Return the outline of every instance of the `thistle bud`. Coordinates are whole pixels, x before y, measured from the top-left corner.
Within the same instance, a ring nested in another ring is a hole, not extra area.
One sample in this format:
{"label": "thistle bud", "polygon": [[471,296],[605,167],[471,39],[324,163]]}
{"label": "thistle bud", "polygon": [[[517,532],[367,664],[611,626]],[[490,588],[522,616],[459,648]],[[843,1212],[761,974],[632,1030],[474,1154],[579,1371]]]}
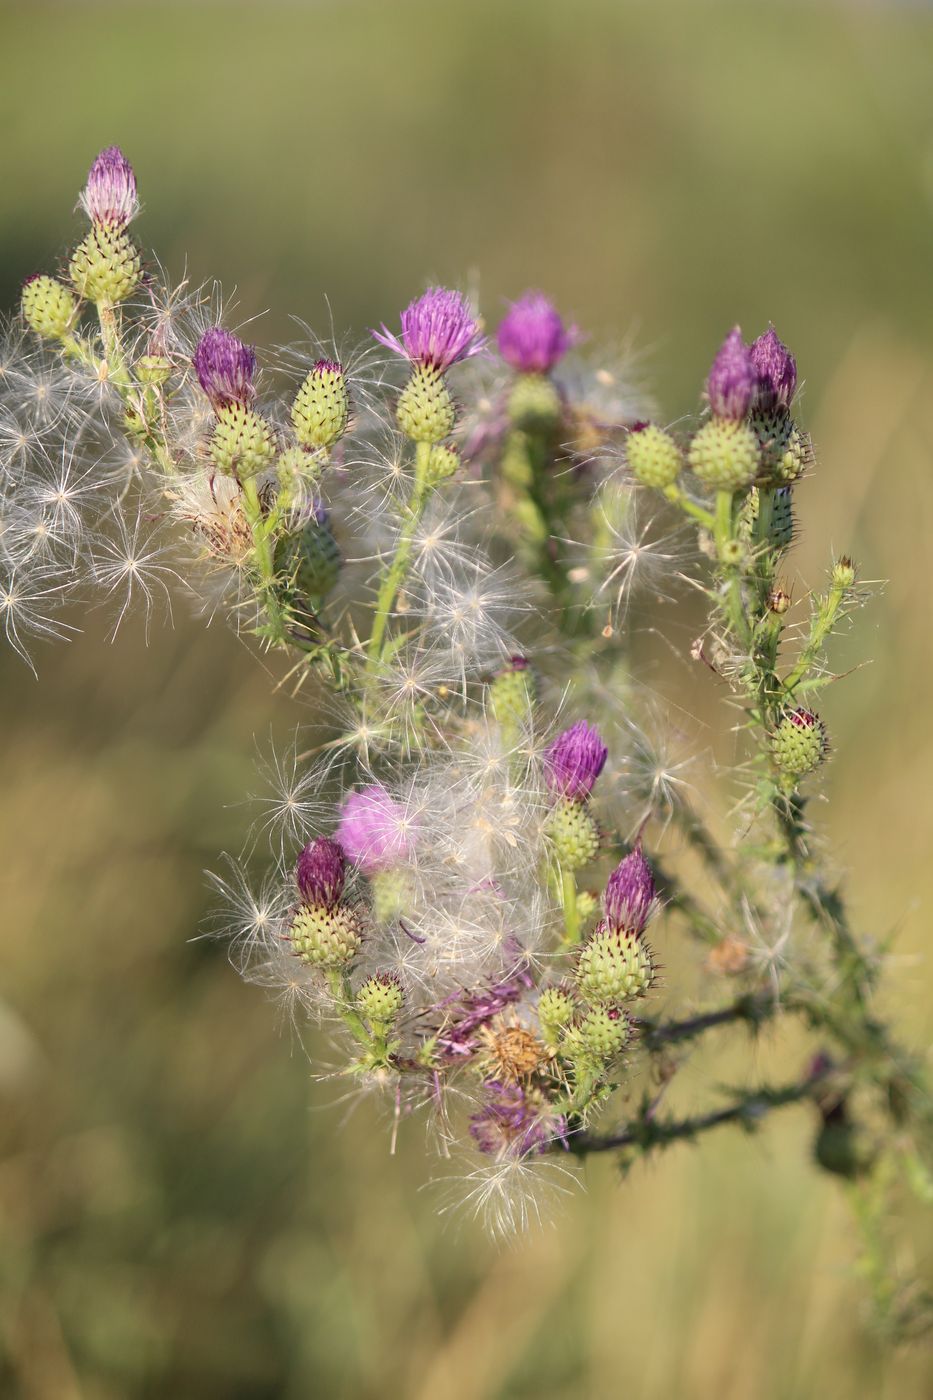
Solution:
{"label": "thistle bud", "polygon": [[80,197],[80,204],[95,227],[123,230],[139,210],[134,170],[117,145],[102,150],[91,166],[85,188]]}
{"label": "thistle bud", "polygon": [[460,456],[454,449],[443,445],[435,445],[431,450],[425,475],[425,486],[433,488],[455,475],[461,464]]}
{"label": "thistle bud", "polygon": [[831,580],[834,587],[840,590],[848,590],[854,587],[857,575],[855,567],[851,559],[847,556],[842,556],[832,564]]}
{"label": "thistle bud", "polygon": [[516,427],[532,433],[546,433],[553,429],[560,421],[562,410],[562,402],[560,393],[553,381],[544,374],[521,374],[516,378],[508,397],[507,410],[510,421]]}
{"label": "thistle bud", "polygon": [[559,313],[549,298],[538,292],[528,292],[511,305],[498,330],[498,345],[501,356],[511,367],[523,375],[547,375],[579,337],[575,328],[566,328]]}
{"label": "thistle bud", "polygon": [[291,412],[292,421],[298,441],[307,448],[329,448],[345,433],[349,417],[350,399],[344,371],[338,363],[322,359],[313,366],[296,395]]}
{"label": "thistle bud", "polygon": [[691,441],[687,464],[704,485],[717,490],[737,491],[750,484],[758,473],[761,462],[761,453],[758,439],[752,429],[742,421],[714,416],[700,427]]}
{"label": "thistle bud", "polygon": [[572,1023],[575,1010],[574,998],[561,987],[548,987],[541,992],[538,1003],[538,1017],[543,1037],[549,1046],[556,1045],[560,1037],[560,1032]]}
{"label": "thistle bud", "polygon": [[608,751],[598,730],[584,721],[579,721],[556,737],[544,753],[544,780],[553,795],[577,802],[583,802],[589,797],[607,759]]}
{"label": "thistle bud", "polygon": [[295,867],[295,879],[304,904],[310,907],[334,909],[342,897],[345,881],[345,859],[343,851],[338,843],[326,837],[318,837],[309,842],[300,853]]}
{"label": "thistle bud", "polygon": [[802,707],[785,711],[772,736],[772,753],[777,766],[783,774],[795,778],[804,776],[812,772],[824,761],[829,749],[828,736],[824,722],[814,713]]}
{"label": "thistle bud", "polygon": [[246,407],[252,403],[257,393],[253,382],[256,369],[256,351],[223,327],[218,326],[210,329],[201,336],[193,357],[193,365],[202,389],[209,399],[216,414],[226,407],[235,406]]}
{"label": "thistle bud", "polygon": [[301,528],[281,537],[275,548],[275,569],[289,591],[305,599],[314,607],[322,602],[337,582],[342,562],[339,548],[327,522],[326,512],[318,509]]}
{"label": "thistle bud", "polygon": [[404,996],[399,978],[389,972],[379,972],[367,979],[360,988],[356,1000],[357,1008],[374,1029],[383,1032],[391,1026],[401,1012],[404,1002]]}
{"label": "thistle bud", "polygon": [[772,410],[754,409],[748,424],[756,434],[761,452],[763,477],[777,483],[788,483],[798,480],[813,463],[813,450],[809,435],[799,429],[785,409],[778,407]]}
{"label": "thistle bud", "polygon": [[648,423],[636,423],[630,431],[626,445],[626,458],[632,474],[640,484],[660,491],[674,483],[683,469],[683,459],[680,449],[671,435],[655,425]]}
{"label": "thistle bud", "polygon": [[320,906],[304,906],[295,913],[288,935],[294,954],[307,964],[324,969],[340,968],[350,963],[359,949],[362,939],[361,923],[356,911],[347,905],[339,904],[331,909]]}
{"label": "thistle bud", "polygon": [[94,224],[86,237],[78,246],[72,256],[69,267],[70,278],[79,296],[99,305],[117,305],[131,295],[139,283],[141,268],[139,254],[132,241],[122,227]]}
{"label": "thistle bud", "polygon": [[617,1006],[626,1001],[644,996],[655,978],[651,950],[645,942],[633,933],[604,924],[598,927],[581,951],[576,970],[577,985],[583,998],[590,1003]]}
{"label": "thistle bud", "polygon": [[749,346],[749,355],[756,374],[756,405],[766,412],[772,412],[777,408],[788,410],[796,389],[797,370],[795,358],[777,335],[772,326]]}
{"label": "thistle bud", "polygon": [[27,279],[23,287],[21,298],[22,311],[27,324],[38,334],[46,338],[60,340],[69,332],[76,313],[76,302],[69,289],[56,279],[43,275],[36,275]]}
{"label": "thistle bud", "polygon": [[603,906],[610,929],[629,932],[636,937],[642,933],[655,906],[656,888],[652,872],[640,849],[636,847],[618,865],[609,878],[603,898]]}
{"label": "thistle bud", "polygon": [[599,1006],[591,1009],[581,1021],[578,1030],[580,1041],[588,1056],[599,1063],[606,1063],[620,1053],[630,1039],[631,1026],[627,1016],[618,1009]]}
{"label": "thistle bud", "polygon": [[454,403],[442,372],[433,366],[419,364],[414,367],[412,373],[397,402],[396,417],[399,427],[406,437],[415,442],[438,443],[452,431],[456,417]]}
{"label": "thistle bud", "polygon": [[208,454],[217,470],[235,476],[241,480],[257,475],[267,469],[275,458],[276,450],[270,426],[263,417],[250,408],[234,403],[218,409],[216,425],[208,444]]}
{"label": "thistle bud", "polygon": [[489,695],[494,719],[501,725],[512,728],[523,725],[527,722],[536,698],[536,676],[527,659],[516,655],[494,678],[490,684]]}
{"label": "thistle bud", "polygon": [[751,405],[757,385],[758,376],[748,347],[743,340],[740,329],[736,326],[726,337],[712,364],[707,381],[707,395],[713,417],[737,422],[745,417]]}
{"label": "thistle bud", "polygon": [[572,871],[582,868],[597,855],[599,847],[599,829],[583,803],[561,799],[550,812],[546,825],[546,833],[550,841],[556,861],[562,870]]}

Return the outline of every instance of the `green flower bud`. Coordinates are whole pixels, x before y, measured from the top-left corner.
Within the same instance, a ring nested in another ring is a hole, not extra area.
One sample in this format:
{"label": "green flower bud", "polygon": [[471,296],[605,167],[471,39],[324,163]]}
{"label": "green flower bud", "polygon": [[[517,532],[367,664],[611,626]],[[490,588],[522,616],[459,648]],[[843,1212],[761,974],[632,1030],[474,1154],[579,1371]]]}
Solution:
{"label": "green flower bud", "polygon": [[814,713],[802,708],[785,711],[772,736],[772,753],[777,766],[783,774],[792,777],[801,777],[815,770],[826,757],[829,747],[827,731],[823,721]]}
{"label": "green flower bud", "polygon": [[497,723],[510,730],[519,729],[528,722],[536,697],[537,687],[535,673],[524,657],[516,656],[511,659],[510,664],[495,676],[489,685],[489,696],[493,715]]}
{"label": "green flower bud", "polygon": [[374,1029],[385,1030],[396,1020],[403,1007],[404,997],[401,985],[397,977],[390,973],[380,972],[367,979],[360,988],[356,1000],[357,1008]]}
{"label": "green flower bud", "polygon": [[779,483],[788,483],[797,480],[812,463],[812,446],[808,435],[800,430],[786,410],[776,407],[772,412],[755,412],[750,419],[750,427],[755,433],[761,449],[762,472],[767,478]]}
{"label": "green flower bud", "polygon": [[602,1006],[592,1008],[581,1021],[578,1030],[579,1040],[587,1056],[600,1063],[604,1063],[614,1058],[625,1046],[630,1039],[631,1029],[627,1016],[616,1009]]}
{"label": "green flower bud", "polygon": [[288,935],[294,952],[302,961],[320,968],[336,968],[344,966],[353,959],[362,941],[362,931],[359,917],[353,909],[346,905],[339,904],[330,909],[321,906],[301,908],[295,915]]}
{"label": "green flower bud", "polygon": [[538,1016],[543,1037],[550,1047],[555,1047],[560,1037],[559,1032],[571,1024],[574,1016],[575,1006],[572,996],[561,987],[548,987],[541,992],[538,1004]]}
{"label": "green flower bud", "polygon": [[581,925],[587,924],[593,917],[599,908],[599,901],[596,896],[587,891],[579,891],[577,895],[577,914]]}
{"label": "green flower bud", "polygon": [[626,445],[626,456],[629,467],[636,480],[647,487],[662,490],[676,481],[683,467],[683,458],[679,447],[671,435],[653,424],[637,425],[629,434]]}
{"label": "green flower bud", "polygon": [[508,398],[508,414],[513,425],[526,431],[541,433],[553,429],[560,420],[562,409],[560,393],[551,379],[541,374],[520,374],[515,380]]}
{"label": "green flower bud", "polygon": [[546,832],[552,846],[557,863],[564,871],[574,871],[588,864],[597,854],[599,847],[599,832],[595,822],[583,803],[560,799],[547,818]]}
{"label": "green flower bud", "polygon": [[[795,529],[791,487],[785,486],[774,490],[771,497],[771,513],[768,531],[767,543],[776,551],[785,551],[793,541]],[[750,543],[755,539],[760,506],[760,489],[752,486],[739,512],[737,524],[738,534],[743,541]]]}
{"label": "green flower bud", "polygon": [[258,474],[267,468],[276,454],[271,428],[260,415],[244,404],[230,403],[217,409],[217,422],[208,447],[210,458],[219,471],[232,474],[242,479]]}
{"label": "green flower bud", "polygon": [[689,467],[706,486],[719,490],[737,491],[751,483],[760,468],[760,452],[757,436],[744,422],[730,419],[712,418],[703,424],[692,439],[688,455]]}
{"label": "green flower bud", "polygon": [[628,1000],[644,996],[652,984],[654,973],[651,951],[646,942],[624,930],[600,925],[581,951],[575,974],[580,993],[587,1002],[617,1006]]}
{"label": "green flower bud", "polygon": [[349,419],[350,399],[344,371],[338,363],[321,359],[311,369],[297,393],[290,412],[297,439],[303,446],[311,448],[329,448],[345,433]]}
{"label": "green flower bud", "polygon": [[136,377],[141,384],[154,387],[158,387],[165,383],[171,375],[172,363],[168,358],[158,355],[146,355],[137,360],[134,369]]}
{"label": "green flower bud", "polygon": [[851,589],[856,583],[856,569],[851,559],[847,556],[843,556],[834,562],[831,574],[831,580],[834,587],[843,590]]}
{"label": "green flower bud", "polygon": [[72,282],[79,295],[97,304],[117,305],[133,293],[140,279],[140,260],[138,252],[124,228],[95,225],[73,253],[69,269]]}
{"label": "green flower bud", "polygon": [[454,425],[456,416],[454,404],[442,372],[428,364],[415,364],[408,382],[399,397],[396,410],[396,418],[401,431],[413,442],[438,443],[450,433]]}
{"label": "green flower bud", "polygon": [[459,468],[461,460],[458,453],[452,448],[441,445],[437,445],[432,448],[428,462],[425,479],[426,487],[436,487],[443,481],[453,476]]}
{"label": "green flower bud", "polygon": [[391,922],[403,914],[411,905],[413,894],[411,878],[404,868],[395,867],[376,871],[370,876],[370,883],[373,899],[373,916],[376,922],[382,924]]}
{"label": "green flower bud", "polygon": [[278,478],[280,490],[280,505],[285,506],[298,502],[307,501],[308,495],[320,475],[323,459],[318,455],[296,446],[288,448],[280,454],[276,463],[276,474]]}
{"label": "green flower bud", "polygon": [[313,517],[300,529],[282,537],[277,544],[275,552],[275,569],[289,590],[312,602],[320,601],[333,589],[339,575],[341,560],[339,548],[326,520]]}
{"label": "green flower bud", "polygon": [[31,329],[47,339],[62,339],[69,331],[77,309],[75,300],[70,290],[56,279],[40,274],[29,279],[23,287],[21,302],[24,317]]}

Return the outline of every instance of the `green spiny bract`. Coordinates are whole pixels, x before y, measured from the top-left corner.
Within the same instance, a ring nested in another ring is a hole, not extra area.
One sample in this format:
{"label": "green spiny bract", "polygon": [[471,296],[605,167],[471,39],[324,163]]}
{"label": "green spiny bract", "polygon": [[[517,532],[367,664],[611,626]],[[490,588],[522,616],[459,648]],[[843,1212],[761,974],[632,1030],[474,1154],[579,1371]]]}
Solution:
{"label": "green spiny bract", "polygon": [[208,445],[210,458],[218,470],[244,479],[262,472],[268,467],[276,454],[272,431],[264,418],[248,406],[231,402],[217,410],[217,422]]}
{"label": "green spiny bract", "polygon": [[583,803],[569,800],[560,800],[548,815],[546,830],[557,862],[562,870],[573,871],[586,865],[595,857],[599,848],[599,829]]}
{"label": "green spiny bract", "polygon": [[514,426],[532,433],[550,432],[560,421],[562,406],[560,394],[552,380],[543,374],[521,374],[515,380],[508,397],[508,415]]}
{"label": "green spiny bract", "polygon": [[597,1063],[606,1063],[620,1053],[630,1039],[631,1027],[628,1017],[617,1009],[600,1005],[592,1007],[581,1020],[575,1029],[586,1058],[590,1058]]}
{"label": "green spiny bract", "polygon": [[434,445],[431,450],[425,475],[425,485],[430,488],[434,488],[455,474],[461,463],[460,457],[456,450],[444,445]]}
{"label": "green spiny bract", "polygon": [[778,483],[788,483],[798,480],[812,463],[812,446],[808,435],[797,427],[792,417],[779,407],[769,412],[755,411],[750,420],[750,426],[758,441],[761,453],[761,473],[762,479]]}
{"label": "green spiny bract", "polygon": [[49,339],[62,339],[68,332],[76,314],[77,306],[71,291],[56,279],[42,275],[30,278],[23,288],[21,302],[24,317],[28,325],[38,334]]}
{"label": "green spiny bract", "polygon": [[643,940],[624,930],[600,926],[581,950],[575,974],[580,993],[587,1002],[617,1006],[622,1003],[645,995],[652,984],[654,971],[650,948]]}
{"label": "green spiny bract", "polygon": [[291,417],[297,439],[304,446],[310,448],[329,448],[345,433],[349,419],[350,399],[345,375],[341,365],[321,359],[309,372],[298,391],[291,408]]}
{"label": "green spiny bract", "polygon": [[[771,492],[771,510],[765,543],[774,550],[782,552],[789,548],[794,539],[795,527],[791,487],[783,486]],[[737,523],[737,535],[746,544],[757,540],[758,519],[763,488],[753,486],[741,507]]]}
{"label": "green spiny bract", "polygon": [[760,468],[760,450],[756,435],[744,422],[728,419],[710,418],[695,434],[689,447],[688,464],[702,484],[717,490],[738,491],[753,481]]}
{"label": "green spiny bract", "polygon": [[400,981],[393,973],[379,972],[367,979],[360,988],[356,1000],[357,1008],[373,1028],[384,1030],[394,1023],[401,1011],[404,1003],[404,997]]}
{"label": "green spiny bract", "polygon": [[140,259],[137,249],[124,229],[94,226],[78,246],[71,259],[69,271],[73,285],[80,296],[98,304],[115,305],[129,297],[137,286],[140,278]]}
{"label": "green spiny bract", "polygon": [[683,457],[679,446],[671,435],[656,425],[648,424],[630,431],[626,444],[626,457],[630,471],[640,484],[655,489],[662,490],[675,482],[683,469]]}
{"label": "green spiny bract", "polygon": [[541,993],[538,1003],[538,1014],[542,1035],[547,1045],[553,1049],[558,1043],[560,1038],[560,1032],[571,1024],[575,1011],[574,999],[567,991],[560,987],[547,987]]}
{"label": "green spiny bract", "polygon": [[347,905],[338,905],[332,909],[321,907],[303,907],[295,914],[288,935],[294,954],[306,963],[325,969],[342,967],[350,963],[358,950],[362,939],[361,922],[356,912]]}
{"label": "green spiny bract", "polygon": [[411,375],[398,400],[396,408],[396,418],[401,431],[413,442],[436,444],[448,436],[454,426],[456,415],[454,403],[442,373],[431,365],[419,364],[413,367]]}
{"label": "green spiny bract", "polygon": [[493,715],[497,723],[512,731],[519,729],[527,723],[536,699],[537,683],[535,673],[524,658],[516,657],[494,677],[489,686],[489,697]]}
{"label": "green spiny bract", "polygon": [[827,755],[829,747],[828,735],[823,721],[814,713],[802,708],[798,708],[784,712],[772,736],[772,753],[776,765],[783,774],[792,777],[802,777],[814,771],[823,761]]}
{"label": "green spiny bract", "polygon": [[290,591],[312,602],[320,601],[332,590],[338,578],[341,565],[340,550],[328,524],[311,518],[298,530],[284,536],[278,542],[275,553],[275,570]]}

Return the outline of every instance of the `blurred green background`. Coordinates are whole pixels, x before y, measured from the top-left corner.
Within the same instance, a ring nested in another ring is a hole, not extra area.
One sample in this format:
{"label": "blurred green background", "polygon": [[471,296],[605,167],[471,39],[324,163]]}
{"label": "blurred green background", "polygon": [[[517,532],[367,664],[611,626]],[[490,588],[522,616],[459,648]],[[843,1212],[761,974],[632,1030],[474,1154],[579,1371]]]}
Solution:
{"label": "blurred green background", "polygon": [[[866,577],[891,580],[842,651],[875,658],[826,701],[836,749],[824,815],[865,929],[899,930],[886,1005],[920,1044],[929,1043],[931,844],[933,305],[933,13],[926,5],[585,0],[298,0],[260,5],[29,3],[0,7],[0,280],[9,305],[23,275],[56,264],[72,236],[71,206],[95,151],[116,140],[134,160],[146,209],[137,232],[175,275],[218,276],[246,316],[272,308],[255,331],[260,344],[287,337],[291,312],[359,331],[393,314],[429,278],[460,282],[476,273],[487,314],[529,285],[544,286],[597,342],[633,331],[666,417],[690,411],[713,348],[735,320],[755,334],[771,319],[798,354],[821,468],[802,488],[797,592],[818,579],[830,546],[854,552]],[[239,981],[216,944],[190,940],[211,900],[201,870],[242,843],[257,746],[304,719],[233,636],[190,619],[180,603],[172,627],[127,628],[112,647],[96,613],[73,645],[41,652],[39,685],[16,660],[2,660],[0,1127],[0,1394],[42,1400],[172,1397],[293,1398],[747,1400],[928,1396],[932,1382],[923,1352],[886,1353],[864,1329],[851,1226],[841,1195],[807,1165],[811,1122],[796,1109],[750,1144],[729,1131],[618,1182],[611,1161],[596,1161],[553,1227],[501,1250],[472,1225],[442,1222],[418,1125],[392,1158],[377,1108],[363,1104],[347,1121],[263,996]],[[700,681],[680,702],[722,731],[716,699]],[[698,1093],[716,1087],[710,1067],[692,1072]]]}

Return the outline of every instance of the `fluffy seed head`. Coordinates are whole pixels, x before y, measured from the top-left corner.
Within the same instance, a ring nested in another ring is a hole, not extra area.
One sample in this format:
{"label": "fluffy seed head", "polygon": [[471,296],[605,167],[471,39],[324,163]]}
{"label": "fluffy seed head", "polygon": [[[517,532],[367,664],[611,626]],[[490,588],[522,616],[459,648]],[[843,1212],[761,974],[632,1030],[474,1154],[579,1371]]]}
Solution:
{"label": "fluffy seed head", "polygon": [[329,909],[335,908],[342,897],[345,881],[345,862],[344,853],[339,844],[330,838],[318,837],[307,843],[299,855],[295,870],[295,879],[304,904],[308,906]]}
{"label": "fluffy seed head", "polygon": [[470,1118],[470,1132],[479,1150],[485,1154],[497,1156],[520,1156],[545,1150],[552,1141],[565,1139],[567,1130],[566,1119],[551,1112],[542,1097],[516,1083],[506,1084],[490,1080],[485,1086],[487,1097],[484,1107]]}
{"label": "fluffy seed head", "polygon": [[544,753],[544,775],[549,790],[556,796],[575,801],[585,801],[590,795],[607,759],[608,751],[598,730],[582,719],[557,736]]}
{"label": "fluffy seed head", "polygon": [[610,876],[603,897],[603,904],[608,924],[614,930],[624,930],[637,937],[643,932],[653,909],[656,896],[656,889],[652,872],[640,849],[636,847],[619,864]]}
{"label": "fluffy seed head", "polygon": [[739,327],[735,327],[727,336],[715,357],[707,381],[707,394],[712,414],[716,418],[739,420],[744,418],[751,405],[758,381],[758,375],[749,350],[743,339]]}
{"label": "fluffy seed head", "polygon": [[133,169],[117,145],[102,150],[91,166],[85,188],[80,197],[80,204],[94,225],[101,228],[124,229],[138,211],[137,187]]}
{"label": "fluffy seed head", "polygon": [[547,374],[579,337],[575,328],[567,328],[553,303],[540,292],[530,291],[511,304],[498,329],[498,345],[501,356],[509,365],[522,374]]}
{"label": "fluffy seed head", "polygon": [[337,833],[337,838],[347,857],[367,875],[404,862],[414,850],[416,832],[405,808],[392,797],[381,784],[372,784],[348,795],[342,806]]}
{"label": "fluffy seed head", "polygon": [[384,324],[379,332],[372,332],[375,339],[389,349],[414,363],[433,368],[443,374],[454,364],[481,351],[485,344],[469,304],[461,293],[435,286],[410,303],[401,315],[402,331],[401,339],[392,334]]}
{"label": "fluffy seed head", "polygon": [[245,407],[252,403],[256,392],[253,382],[256,366],[256,351],[223,327],[218,326],[210,329],[200,337],[193,359],[193,364],[201,386],[216,412],[222,408],[234,405]]}
{"label": "fluffy seed head", "polygon": [[749,354],[757,376],[756,401],[758,407],[771,412],[777,407],[788,410],[796,389],[797,368],[795,358],[777,335],[772,326],[768,331],[756,339],[749,348]]}

